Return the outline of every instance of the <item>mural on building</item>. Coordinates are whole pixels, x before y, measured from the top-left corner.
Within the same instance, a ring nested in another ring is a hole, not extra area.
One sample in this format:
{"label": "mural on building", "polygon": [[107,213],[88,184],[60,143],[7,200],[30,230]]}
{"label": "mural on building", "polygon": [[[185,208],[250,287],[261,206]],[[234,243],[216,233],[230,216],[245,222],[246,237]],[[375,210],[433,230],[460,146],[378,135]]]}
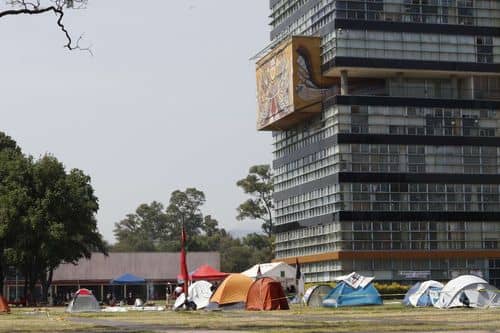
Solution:
{"label": "mural on building", "polygon": [[258,130],[275,130],[286,129],[294,125],[297,121],[321,112],[321,101],[328,96],[334,95],[337,91],[337,79],[323,77],[321,70],[320,38],[315,37],[293,37],[280,45],[257,62],[257,98],[258,102],[257,121]]}
{"label": "mural on building", "polygon": [[292,110],[292,79],[291,48],[285,48],[276,54],[259,68],[257,72],[257,81],[258,115],[257,123],[259,128],[264,126],[291,112]]}
{"label": "mural on building", "polygon": [[304,104],[319,103],[323,98],[331,96],[337,92],[337,86],[329,84],[325,86],[322,82],[322,76],[319,72],[319,77],[314,77],[315,72],[314,71],[309,50],[305,47],[300,46],[296,50],[297,55],[296,66],[296,75],[297,81],[295,89],[297,97],[301,99]]}

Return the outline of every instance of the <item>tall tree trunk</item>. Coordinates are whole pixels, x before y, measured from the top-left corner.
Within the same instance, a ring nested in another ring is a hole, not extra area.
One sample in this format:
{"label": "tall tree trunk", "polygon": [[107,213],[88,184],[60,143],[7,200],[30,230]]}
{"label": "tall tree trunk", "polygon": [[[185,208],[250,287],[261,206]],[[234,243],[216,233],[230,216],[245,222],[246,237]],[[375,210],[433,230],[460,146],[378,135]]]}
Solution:
{"label": "tall tree trunk", "polygon": [[40,277],[40,281],[42,288],[42,301],[49,303],[48,302],[48,293],[52,283],[53,273],[53,269],[51,268],[47,271],[49,272],[43,271]]}
{"label": "tall tree trunk", "polygon": [[4,281],[7,270],[6,259],[5,261],[4,252],[4,248],[5,244],[3,241],[0,246],[0,295],[2,295],[4,290]]}
{"label": "tall tree trunk", "polygon": [[6,269],[4,269],[4,266],[3,261],[1,256],[0,259],[0,295],[2,295],[3,294],[4,286],[5,273]]}
{"label": "tall tree trunk", "polygon": [[33,273],[33,270],[30,270],[28,286],[30,298],[29,296],[29,305],[32,306],[36,306],[36,298],[35,296],[37,278],[36,280],[36,274]]}
{"label": "tall tree trunk", "polygon": [[28,286],[29,272],[27,268],[25,268],[23,273],[24,281],[24,287],[23,291],[24,305],[27,305],[28,303]]}

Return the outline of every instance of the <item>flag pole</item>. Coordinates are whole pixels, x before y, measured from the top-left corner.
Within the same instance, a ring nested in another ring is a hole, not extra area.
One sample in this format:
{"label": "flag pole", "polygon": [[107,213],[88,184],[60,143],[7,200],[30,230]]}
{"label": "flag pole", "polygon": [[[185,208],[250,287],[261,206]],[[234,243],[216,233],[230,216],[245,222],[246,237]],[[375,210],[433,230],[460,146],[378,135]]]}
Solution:
{"label": "flag pole", "polygon": [[302,304],[302,299],[304,291],[303,280],[300,264],[297,257],[296,258],[296,298],[298,303],[301,304]]}
{"label": "flag pole", "polygon": [[181,240],[181,259],[180,263],[181,267],[181,274],[183,281],[184,287],[185,305],[189,304],[188,303],[188,281],[189,277],[187,269],[186,256],[185,246],[186,240],[186,233],[184,223],[182,223]]}

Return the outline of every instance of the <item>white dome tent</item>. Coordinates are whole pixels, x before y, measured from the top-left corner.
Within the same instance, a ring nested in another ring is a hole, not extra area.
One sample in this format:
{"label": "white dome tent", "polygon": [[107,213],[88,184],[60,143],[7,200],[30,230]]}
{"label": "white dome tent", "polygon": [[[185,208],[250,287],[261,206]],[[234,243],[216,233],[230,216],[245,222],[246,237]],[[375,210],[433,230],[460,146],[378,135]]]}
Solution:
{"label": "white dome tent", "polygon": [[448,282],[441,291],[439,298],[434,307],[442,308],[463,307],[483,308],[496,307],[500,307],[500,295],[498,290],[494,287],[490,285],[482,278],[472,275],[463,275]]}
{"label": "white dome tent", "polygon": [[251,278],[257,278],[258,274],[259,266],[261,274],[259,277],[269,277],[282,282],[289,280],[295,281],[296,275],[296,268],[287,264],[284,262],[276,262],[272,263],[267,263],[257,264],[253,266],[249,269],[241,273]]}
{"label": "white dome tent", "polygon": [[433,280],[429,280],[424,282],[419,282],[412,287],[407,293],[403,301],[403,304],[416,307],[431,306],[438,300],[438,297],[434,298],[434,295],[438,295],[439,291],[445,286],[441,283]]}
{"label": "white dome tent", "polygon": [[[212,284],[206,281],[197,281],[189,286],[188,291],[188,301],[196,303],[196,309],[202,309],[208,306],[210,298],[212,294],[211,288]],[[174,305],[174,309],[179,309],[183,305],[185,301],[185,296],[183,292],[176,300]]]}

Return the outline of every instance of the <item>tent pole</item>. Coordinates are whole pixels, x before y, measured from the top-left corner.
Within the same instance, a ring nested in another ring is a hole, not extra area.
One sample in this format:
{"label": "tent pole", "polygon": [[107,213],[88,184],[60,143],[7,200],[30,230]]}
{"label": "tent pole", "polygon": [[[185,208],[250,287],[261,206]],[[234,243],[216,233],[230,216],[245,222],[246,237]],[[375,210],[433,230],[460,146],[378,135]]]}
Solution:
{"label": "tent pole", "polygon": [[124,300],[126,300],[127,296],[127,286],[128,285],[124,284]]}

